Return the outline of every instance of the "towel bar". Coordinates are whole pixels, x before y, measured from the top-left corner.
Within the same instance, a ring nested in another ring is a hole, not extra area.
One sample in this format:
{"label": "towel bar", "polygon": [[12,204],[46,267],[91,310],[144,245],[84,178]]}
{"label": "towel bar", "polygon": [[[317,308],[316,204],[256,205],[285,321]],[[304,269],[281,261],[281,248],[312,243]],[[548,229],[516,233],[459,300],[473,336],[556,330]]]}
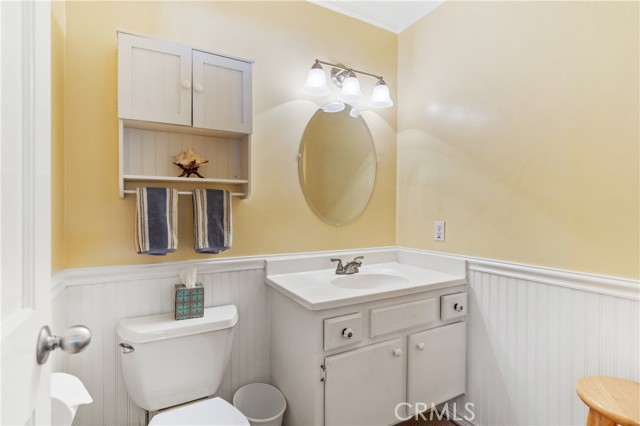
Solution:
{"label": "towel bar", "polygon": [[[243,193],[233,192],[230,194],[234,197],[243,197],[246,195]],[[190,191],[178,191],[178,195],[192,195],[192,192]],[[136,194],[136,190],[123,190],[124,194]]]}

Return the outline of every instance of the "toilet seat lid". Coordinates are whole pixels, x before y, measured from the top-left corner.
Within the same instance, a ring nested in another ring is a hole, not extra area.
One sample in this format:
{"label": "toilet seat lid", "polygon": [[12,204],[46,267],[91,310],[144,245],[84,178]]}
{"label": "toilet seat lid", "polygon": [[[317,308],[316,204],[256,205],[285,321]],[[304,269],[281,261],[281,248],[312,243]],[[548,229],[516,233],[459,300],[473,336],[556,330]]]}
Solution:
{"label": "toilet seat lid", "polygon": [[236,408],[220,397],[217,397],[190,404],[181,406],[161,412],[154,416],[148,426],[203,425],[225,425],[250,426],[247,418]]}

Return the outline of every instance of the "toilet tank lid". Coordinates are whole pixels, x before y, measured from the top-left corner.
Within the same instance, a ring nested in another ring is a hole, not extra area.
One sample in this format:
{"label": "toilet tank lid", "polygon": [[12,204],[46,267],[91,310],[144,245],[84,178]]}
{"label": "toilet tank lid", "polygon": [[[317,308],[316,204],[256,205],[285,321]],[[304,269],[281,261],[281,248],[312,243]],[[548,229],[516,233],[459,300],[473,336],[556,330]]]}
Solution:
{"label": "toilet tank lid", "polygon": [[182,320],[175,320],[173,313],[123,319],[118,322],[117,332],[121,339],[134,343],[144,343],[225,329],[233,327],[238,321],[237,309],[235,305],[227,305],[204,309],[204,317]]}

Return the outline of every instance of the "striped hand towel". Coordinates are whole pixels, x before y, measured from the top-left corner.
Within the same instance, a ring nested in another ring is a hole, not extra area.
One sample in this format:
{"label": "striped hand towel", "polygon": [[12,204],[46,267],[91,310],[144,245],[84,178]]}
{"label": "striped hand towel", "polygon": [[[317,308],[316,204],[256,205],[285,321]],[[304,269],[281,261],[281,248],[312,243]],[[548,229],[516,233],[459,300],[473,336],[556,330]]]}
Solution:
{"label": "striped hand towel", "polygon": [[138,254],[161,255],[176,251],[178,242],[177,233],[178,228],[177,215],[177,207],[178,193],[176,189],[148,187],[139,187],[135,189],[137,194],[136,209],[135,234],[135,244]]}
{"label": "striped hand towel", "polygon": [[199,253],[204,253],[217,254],[232,247],[232,227],[231,204],[231,194],[228,190],[195,189],[193,193],[194,235],[194,241],[195,251]]}

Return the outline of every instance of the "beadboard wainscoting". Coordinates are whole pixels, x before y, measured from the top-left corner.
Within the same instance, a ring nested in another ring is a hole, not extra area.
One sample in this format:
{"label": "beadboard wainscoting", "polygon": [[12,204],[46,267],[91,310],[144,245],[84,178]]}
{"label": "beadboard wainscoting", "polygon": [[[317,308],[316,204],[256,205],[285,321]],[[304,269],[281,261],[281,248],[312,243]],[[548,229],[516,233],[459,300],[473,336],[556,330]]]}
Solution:
{"label": "beadboard wainscoting", "polygon": [[[52,315],[50,327],[53,334],[55,335],[59,335],[71,325],[67,321],[66,290],[62,281],[63,279],[63,274],[57,274],[53,280],[52,305]],[[52,372],[67,372],[67,356],[66,352],[59,350],[55,350],[50,353],[50,361],[52,364]]]}
{"label": "beadboard wainscoting", "polygon": [[[140,425],[144,423],[144,412],[129,399],[121,375],[116,325],[119,319],[174,311],[174,285],[178,282],[176,266],[168,267],[159,265],[155,267],[142,267],[98,268],[93,273],[89,270],[76,274],[72,272],[66,279],[66,287],[53,296],[53,329],[59,332],[74,324],[84,324],[93,331],[92,342],[83,353],[67,356],[57,353],[53,363],[54,371],[64,371],[79,377],[88,389],[94,400],[93,404],[81,406],[74,421],[74,425]],[[198,281],[205,286],[205,307],[229,304],[237,305],[239,318],[235,331],[230,363],[217,394],[230,402],[236,389],[248,383],[269,381],[269,350],[268,295],[264,280],[264,261],[252,261],[247,263],[227,263],[215,268],[199,267]],[[188,267],[186,262],[181,268]]]}
{"label": "beadboard wainscoting", "polygon": [[638,381],[640,377],[640,360],[638,282],[509,264],[468,259],[468,288],[469,300],[468,337],[468,393],[457,400],[457,406],[462,408],[466,402],[474,403],[475,425],[585,425],[587,409],[574,390],[579,378],[586,375],[609,375]]}
{"label": "beadboard wainscoting", "polygon": [[[468,337],[468,376],[467,395],[456,400],[459,413],[465,414],[464,403],[473,402],[474,420],[462,423],[484,426],[505,425],[585,425],[587,409],[575,394],[575,383],[581,376],[602,374],[640,380],[639,307],[640,287],[638,282],[521,265],[467,258],[418,250],[392,248],[369,249],[268,257],[274,258],[365,255],[365,262],[375,263],[395,259],[418,266],[447,271],[461,259],[466,260],[469,298]],[[246,383],[270,381],[268,292],[264,281],[266,257],[260,257],[136,266],[71,270],[64,272],[52,294],[53,311],[52,328],[55,334],[74,324],[86,324],[93,332],[93,341],[83,353],[68,356],[57,350],[52,357],[54,371],[63,371],[78,376],[86,385],[94,400],[92,405],[80,407],[74,425],[139,425],[143,423],[144,413],[129,400],[120,372],[116,328],[118,319],[173,311],[173,292],[179,271],[193,265],[198,266],[199,280],[205,285],[206,307],[234,303],[240,311],[231,358],[219,395],[231,402],[234,391]]]}

